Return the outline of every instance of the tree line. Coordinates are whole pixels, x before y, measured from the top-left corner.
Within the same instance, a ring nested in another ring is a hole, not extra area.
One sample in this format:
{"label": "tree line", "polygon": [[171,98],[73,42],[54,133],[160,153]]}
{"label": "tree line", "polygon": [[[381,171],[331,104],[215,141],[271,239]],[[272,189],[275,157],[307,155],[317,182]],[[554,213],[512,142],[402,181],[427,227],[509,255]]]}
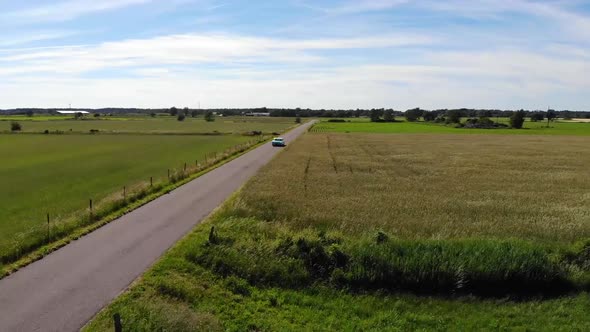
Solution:
{"label": "tree line", "polygon": [[[344,118],[363,117],[380,118],[384,121],[393,120],[392,118],[403,116],[410,120],[422,117],[427,121],[433,121],[442,114],[449,114],[449,116],[468,117],[472,118],[479,117],[483,114],[487,117],[510,117],[516,110],[484,109],[461,108],[455,109],[445,109],[425,110],[418,108],[411,109],[404,112],[392,108],[368,109],[331,109],[275,108],[262,107],[258,108],[218,108],[196,109],[186,107],[182,108],[173,107],[169,108],[121,108],[75,109],[77,110],[103,114],[140,114],[155,115],[167,113],[177,117],[180,111],[184,112],[185,117],[203,116],[209,113],[214,113],[226,116],[243,115],[249,113],[267,113],[274,117],[337,117]],[[0,113],[10,115],[24,115],[43,114],[52,115],[57,114],[58,108],[19,108],[0,110]],[[590,111],[551,110],[558,118],[590,118]],[[546,119],[547,111],[537,110],[523,110],[526,117],[530,117],[534,121],[542,121]]]}

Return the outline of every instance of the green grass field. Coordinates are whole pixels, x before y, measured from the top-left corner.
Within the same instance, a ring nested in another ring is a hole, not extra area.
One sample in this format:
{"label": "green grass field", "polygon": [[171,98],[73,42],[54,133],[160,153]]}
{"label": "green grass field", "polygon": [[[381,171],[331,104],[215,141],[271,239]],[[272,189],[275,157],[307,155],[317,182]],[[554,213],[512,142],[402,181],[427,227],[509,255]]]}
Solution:
{"label": "green grass field", "polygon": [[196,160],[203,162],[207,154],[217,153],[253,139],[249,137],[233,135],[215,136],[124,135],[0,135],[0,155],[2,159],[0,166],[0,203],[0,253],[22,234],[45,223],[46,213],[55,221],[65,218],[74,213],[87,208],[89,199],[93,199],[96,203],[112,195],[120,195],[123,186],[132,187],[140,182],[147,182],[151,176],[156,183],[167,179],[167,169],[183,169],[185,161],[190,166],[194,165]]}
{"label": "green grass field", "polygon": [[[423,133],[440,134],[495,134],[504,135],[508,134],[513,135],[571,135],[590,136],[590,123],[582,123],[559,121],[550,123],[547,129],[547,122],[525,122],[523,129],[473,129],[455,128],[441,124],[422,122],[405,122],[407,121],[392,123],[373,123],[364,117],[359,119],[345,119],[350,122],[339,123],[329,122],[325,119],[315,126],[311,131],[321,133],[335,132],[348,133],[384,133],[407,134]],[[498,122],[505,123],[509,121],[505,118],[500,118]]]}
{"label": "green grass field", "polygon": [[295,124],[293,118],[257,117],[217,117],[214,122],[206,122],[203,117],[195,118],[188,117],[182,122],[171,116],[159,116],[153,119],[147,116],[125,117],[108,117],[99,119],[89,118],[83,120],[65,119],[61,117],[38,117],[47,121],[41,121],[34,117],[27,121],[26,117],[5,117],[0,117],[0,132],[9,132],[11,120],[18,119],[22,126],[22,131],[28,133],[41,133],[47,130],[51,132],[59,131],[66,133],[88,133],[92,130],[98,130],[102,133],[111,133],[176,134],[232,133],[239,134],[254,131],[260,131],[267,134],[275,132],[282,132]]}
{"label": "green grass field", "polygon": [[488,330],[589,331],[590,277],[590,186],[587,167],[590,162],[590,137],[558,136],[472,135],[467,141],[463,135],[385,135],[381,134],[311,133],[291,144],[204,224],[199,225],[134,286],[99,315],[86,329],[97,332],[112,326],[112,314],[121,313],[126,329],[134,331],[165,330],[186,331],[195,330],[264,331],[287,330],[403,331],[410,330]]}

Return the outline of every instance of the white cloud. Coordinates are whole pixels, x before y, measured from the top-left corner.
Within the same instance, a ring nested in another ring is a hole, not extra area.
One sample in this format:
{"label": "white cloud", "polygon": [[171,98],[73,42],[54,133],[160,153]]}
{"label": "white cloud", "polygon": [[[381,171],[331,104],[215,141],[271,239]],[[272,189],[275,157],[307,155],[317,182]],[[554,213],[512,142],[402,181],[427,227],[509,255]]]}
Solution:
{"label": "white cloud", "polygon": [[429,37],[417,35],[385,36],[378,36],[363,38],[322,39],[292,40],[226,35],[209,35],[183,34],[144,39],[129,40],[118,42],[109,42],[91,46],[72,46],[29,52],[14,52],[4,55],[0,54],[0,76],[4,67],[11,67],[11,72],[20,67],[22,72],[30,72],[50,70],[57,73],[80,73],[110,68],[169,64],[226,63],[302,63],[323,60],[311,51],[346,49],[374,49],[429,44],[434,42]]}
{"label": "white cloud", "polygon": [[0,19],[9,21],[26,22],[34,22],[63,21],[72,19],[81,16],[93,13],[107,11],[135,5],[144,4],[154,0],[70,0],[53,3],[49,5],[33,7],[4,13],[0,14]]}

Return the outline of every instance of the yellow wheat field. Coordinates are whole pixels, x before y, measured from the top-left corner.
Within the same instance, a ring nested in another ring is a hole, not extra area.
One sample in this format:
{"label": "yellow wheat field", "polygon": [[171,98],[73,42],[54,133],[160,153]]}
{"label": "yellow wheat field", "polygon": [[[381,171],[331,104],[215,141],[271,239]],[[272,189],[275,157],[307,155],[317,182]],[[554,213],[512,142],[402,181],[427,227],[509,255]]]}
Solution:
{"label": "yellow wheat field", "polygon": [[356,134],[307,134],[289,147],[248,184],[236,204],[241,208],[264,219],[282,222],[296,228],[312,226],[350,233],[372,232],[382,230],[401,238],[455,238],[474,237],[530,239],[549,242],[558,241],[570,242],[590,236],[590,138],[565,136],[437,135],[422,134],[406,135]]}

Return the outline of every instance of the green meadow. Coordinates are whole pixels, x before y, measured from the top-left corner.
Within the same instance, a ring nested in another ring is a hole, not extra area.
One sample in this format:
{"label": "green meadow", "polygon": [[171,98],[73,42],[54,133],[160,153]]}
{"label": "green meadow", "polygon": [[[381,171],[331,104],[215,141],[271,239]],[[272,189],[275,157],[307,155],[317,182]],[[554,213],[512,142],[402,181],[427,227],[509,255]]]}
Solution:
{"label": "green meadow", "polygon": [[[555,121],[547,125],[547,122],[534,122],[526,121],[523,129],[474,129],[456,128],[447,125],[418,121],[420,122],[411,122],[403,121],[391,123],[381,122],[374,123],[365,118],[358,119],[347,119],[343,123],[333,122],[329,122],[324,118],[319,125],[314,126],[313,131],[321,133],[335,132],[350,133],[382,133],[401,134],[420,133],[443,134],[488,134],[511,135],[569,135],[590,136],[590,123],[582,123],[559,121]],[[509,119],[501,118],[497,122],[507,123]],[[491,120],[497,121],[496,117]]]}
{"label": "green meadow", "polygon": [[45,224],[47,212],[54,221],[65,218],[78,211],[86,209],[91,198],[97,203],[113,194],[120,195],[124,186],[131,188],[141,182],[145,183],[152,177],[154,182],[161,182],[167,179],[167,169],[182,169],[185,163],[192,167],[198,159],[202,164],[206,157],[249,141],[251,137],[232,135],[214,136],[134,135],[0,135],[0,155],[2,159],[0,166],[0,205],[0,252],[7,248],[21,233],[25,234],[31,229]]}
{"label": "green meadow", "polygon": [[86,117],[81,120],[59,116],[53,117],[49,116],[38,117],[46,121],[37,120],[37,117],[0,117],[0,132],[10,132],[10,122],[15,120],[21,123],[23,132],[28,133],[58,132],[65,133],[88,133],[92,130],[102,133],[175,134],[204,134],[227,133],[239,134],[256,131],[268,134],[275,132],[281,132],[294,125],[294,120],[290,118],[250,117],[217,117],[214,122],[207,122],[201,117],[194,118],[188,117],[183,121],[178,121],[176,117],[166,115],[153,118],[146,116],[122,117],[106,117],[100,118]]}

